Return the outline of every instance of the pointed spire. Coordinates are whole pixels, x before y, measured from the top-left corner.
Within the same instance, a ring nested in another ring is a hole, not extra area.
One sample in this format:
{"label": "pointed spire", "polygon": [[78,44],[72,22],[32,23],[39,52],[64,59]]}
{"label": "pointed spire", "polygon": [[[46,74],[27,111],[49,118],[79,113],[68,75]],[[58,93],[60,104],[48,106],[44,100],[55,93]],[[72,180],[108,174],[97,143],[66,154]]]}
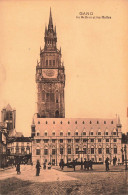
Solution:
{"label": "pointed spire", "polygon": [[52,15],[51,11],[51,8],[50,6],[50,10],[49,23],[48,28],[50,29],[54,29],[53,28]]}

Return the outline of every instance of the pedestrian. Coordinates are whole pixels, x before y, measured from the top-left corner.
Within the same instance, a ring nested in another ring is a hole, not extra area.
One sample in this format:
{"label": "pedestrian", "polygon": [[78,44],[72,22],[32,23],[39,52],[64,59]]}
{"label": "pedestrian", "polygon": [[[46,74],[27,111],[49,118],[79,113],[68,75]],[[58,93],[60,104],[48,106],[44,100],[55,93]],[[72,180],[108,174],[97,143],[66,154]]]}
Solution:
{"label": "pedestrian", "polygon": [[109,169],[109,161],[108,156],[105,161],[106,167],[106,171],[110,170]]}
{"label": "pedestrian", "polygon": [[117,159],[116,155],[115,158],[115,164],[116,166]]}
{"label": "pedestrian", "polygon": [[20,170],[20,163],[17,163],[16,170],[18,175],[19,174],[21,173]]}
{"label": "pedestrian", "polygon": [[43,168],[45,171],[46,167],[46,162],[44,162],[43,164]]}
{"label": "pedestrian", "polygon": [[39,176],[40,172],[40,168],[41,168],[39,160],[37,160],[36,169],[36,176]]}
{"label": "pedestrian", "polygon": [[76,161],[74,160],[73,160],[73,166],[75,172]]}
{"label": "pedestrian", "polygon": [[92,169],[92,164],[93,164],[91,160],[89,162],[89,166],[92,171],[93,167]]}

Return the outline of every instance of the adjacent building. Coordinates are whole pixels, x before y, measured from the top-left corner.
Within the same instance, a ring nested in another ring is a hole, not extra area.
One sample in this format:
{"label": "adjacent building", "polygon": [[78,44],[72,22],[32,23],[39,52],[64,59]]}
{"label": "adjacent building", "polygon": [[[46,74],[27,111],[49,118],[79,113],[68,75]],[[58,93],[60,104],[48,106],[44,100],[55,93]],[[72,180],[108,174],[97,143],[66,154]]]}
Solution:
{"label": "adjacent building", "polygon": [[64,65],[61,61],[61,48],[59,51],[57,48],[57,38],[56,29],[53,25],[52,15],[50,9],[49,24],[45,29],[44,42],[45,40],[44,48],[40,50],[40,62],[37,62],[36,71],[37,95],[37,113],[34,118],[31,128],[32,144],[32,160],[34,164],[38,160],[40,160],[41,164],[45,162],[50,162],[57,166],[62,158],[66,162],[74,160],[72,159],[92,160],[96,162],[103,162],[104,164],[106,158],[109,157],[110,161],[116,156],[118,162],[122,162],[121,143],[122,134],[121,130],[121,126],[119,118],[110,119],[76,118],[65,118],[65,104],[64,99],[65,77]]}
{"label": "adjacent building", "polygon": [[0,123],[0,168],[4,168],[6,166],[7,162],[7,132],[5,126],[5,124],[1,122]]}
{"label": "adjacent building", "polygon": [[13,164],[18,163],[16,162],[25,163],[30,163],[31,161],[31,155],[32,151],[31,138],[27,137],[23,137],[23,136],[21,137],[14,137],[8,138],[7,150],[8,160],[9,161]]}

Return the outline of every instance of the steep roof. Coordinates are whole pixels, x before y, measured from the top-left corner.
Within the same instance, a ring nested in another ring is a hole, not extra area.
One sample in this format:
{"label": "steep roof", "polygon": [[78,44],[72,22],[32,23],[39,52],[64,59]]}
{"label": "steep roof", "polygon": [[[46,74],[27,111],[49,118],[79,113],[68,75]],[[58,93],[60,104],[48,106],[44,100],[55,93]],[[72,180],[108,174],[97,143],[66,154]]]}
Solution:
{"label": "steep roof", "polygon": [[56,136],[58,136],[60,135],[60,131],[63,131],[63,135],[67,135],[68,131],[70,131],[72,136],[74,133],[77,129],[80,135],[83,131],[86,131],[88,136],[90,131],[96,132],[94,134],[100,130],[101,132],[105,132],[106,131],[111,132],[117,128],[117,120],[116,118],[112,119],[100,118],[36,118],[35,121],[35,126],[36,132],[40,132],[40,136],[44,136],[44,132],[47,131],[49,136],[52,136],[52,132],[54,131],[56,132]]}

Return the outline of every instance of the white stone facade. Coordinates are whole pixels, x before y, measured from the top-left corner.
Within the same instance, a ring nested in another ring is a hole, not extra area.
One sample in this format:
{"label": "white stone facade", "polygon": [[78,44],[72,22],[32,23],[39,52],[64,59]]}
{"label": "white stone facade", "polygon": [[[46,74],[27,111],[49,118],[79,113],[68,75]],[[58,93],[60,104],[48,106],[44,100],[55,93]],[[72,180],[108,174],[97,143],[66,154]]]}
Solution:
{"label": "white stone facade", "polygon": [[53,164],[58,165],[61,159],[63,159],[65,163],[72,160],[77,158],[80,162],[80,159],[92,160],[95,162],[104,162],[107,157],[110,159],[110,163],[116,155],[118,162],[122,162],[122,155],[121,150],[122,146],[121,139],[122,138],[121,125],[116,119],[102,119],[72,118],[36,118],[32,127],[34,127],[32,131],[35,135],[32,142],[32,160],[34,165],[38,159],[42,165],[44,161],[50,162]]}

